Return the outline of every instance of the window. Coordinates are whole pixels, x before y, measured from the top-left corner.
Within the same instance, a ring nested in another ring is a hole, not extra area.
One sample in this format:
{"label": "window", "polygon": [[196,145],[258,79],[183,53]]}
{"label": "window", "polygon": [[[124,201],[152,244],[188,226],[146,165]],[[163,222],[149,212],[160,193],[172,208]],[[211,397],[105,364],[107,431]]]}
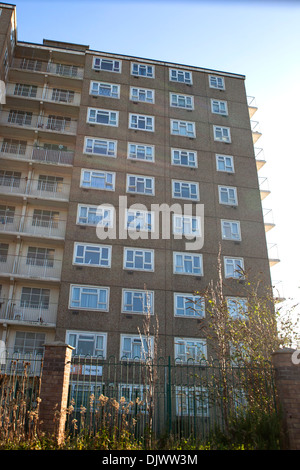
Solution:
{"label": "window", "polygon": [[10,244],[4,243],[0,243],[0,262],[6,262],[7,260],[9,245]]}
{"label": "window", "polygon": [[212,113],[224,115],[226,115],[227,117],[228,113],[227,102],[225,101],[216,100],[212,99],[211,102],[211,107]]}
{"label": "window", "polygon": [[169,78],[170,76],[170,81],[180,82],[181,83],[192,84],[192,73],[189,71],[185,71],[174,69],[170,69],[170,73]]}
{"label": "window", "polygon": [[46,335],[43,333],[26,332],[20,331],[16,331],[14,348],[14,352],[23,353],[27,354],[30,353],[39,354],[43,354],[44,350],[45,338]]}
{"label": "window", "polygon": [[53,249],[48,248],[32,247],[28,247],[26,262],[27,265],[36,266],[40,266],[53,267],[54,263],[54,258],[55,250]]}
{"label": "window", "polygon": [[74,264],[91,266],[100,267],[111,267],[111,246],[94,244],[78,243],[74,243],[74,253],[73,260]]}
{"label": "window", "polygon": [[15,207],[12,206],[0,205],[0,224],[4,225],[7,224],[12,224],[14,220],[15,212]]}
{"label": "window", "polygon": [[63,191],[63,179],[64,178],[55,176],[49,175],[39,175],[37,187],[37,189],[41,191],[55,193],[59,193]]}
{"label": "window", "polygon": [[236,319],[245,319],[245,317],[247,313],[247,307],[248,307],[246,298],[236,297],[227,297],[226,300],[227,304],[228,312],[231,318]]}
{"label": "window", "polygon": [[152,177],[148,177],[133,175],[127,175],[127,191],[128,193],[132,193],[148,195],[154,195],[154,178]]}
{"label": "window", "polygon": [[62,132],[65,131],[70,131],[71,129],[71,119],[72,118],[68,117],[53,115],[49,115],[47,119],[46,129]]}
{"label": "window", "polygon": [[149,314],[153,314],[153,309],[154,291],[132,290],[123,289],[122,302],[122,312],[126,313]]}
{"label": "window", "polygon": [[232,156],[216,154],[216,163],[217,171],[220,171],[230,173],[234,173],[234,165],[233,158]]}
{"label": "window", "polygon": [[14,188],[18,188],[20,187],[21,177],[21,172],[12,171],[6,170],[0,170],[0,186],[5,186]]}
{"label": "window", "polygon": [[78,205],[77,216],[77,224],[84,225],[89,225],[94,226],[99,225],[104,227],[113,228],[113,208],[109,207],[102,206],[96,206]]}
{"label": "window", "polygon": [[207,389],[191,385],[189,386],[175,386],[176,394],[176,416],[196,416],[209,417],[209,394]]}
{"label": "window", "polygon": [[151,78],[154,78],[154,66],[150,65],[136,63],[132,63],[131,66],[131,74],[135,76],[139,76]]}
{"label": "window", "polygon": [[85,137],[84,152],[90,154],[105,156],[112,157],[116,157],[117,155],[117,143],[118,142],[104,139],[99,139],[95,138]]}
{"label": "window", "polygon": [[138,360],[144,360],[150,357],[152,357],[153,353],[153,337],[146,338],[145,336],[121,335],[121,339],[120,356],[121,359]]}
{"label": "window", "polygon": [[215,76],[209,76],[209,86],[212,88],[221,89],[219,90],[224,90],[225,88],[225,84],[224,79],[223,77]]}
{"label": "window", "polygon": [[154,271],[154,251],[145,249],[124,248],[124,269],[134,270],[147,271]]}
{"label": "window", "polygon": [[96,70],[108,71],[113,72],[120,73],[121,71],[121,61],[104,58],[93,57],[93,69]]}
{"label": "window", "polygon": [[37,95],[37,86],[17,83],[16,85],[15,83],[14,95],[19,96],[35,98]]}
{"label": "window", "polygon": [[153,132],[154,130],[154,117],[150,116],[135,114],[130,114],[129,117],[129,128],[133,129],[137,129],[147,131]]}
{"label": "window", "polygon": [[22,125],[31,126],[32,119],[33,113],[31,112],[22,111],[14,110],[10,110],[8,117],[8,122],[13,124]]}
{"label": "window", "polygon": [[100,82],[96,81],[91,81],[90,86],[90,94],[94,96],[98,96],[114,98],[118,99],[120,96],[120,85],[113,84]]}
{"label": "window", "polygon": [[202,258],[202,254],[198,254],[174,252],[173,255],[173,272],[177,274],[186,274],[190,275],[203,276]]}
{"label": "window", "polygon": [[195,129],[195,123],[193,122],[175,120],[171,120],[171,134],[176,135],[184,136],[188,137],[193,138],[196,136]]}
{"label": "window", "polygon": [[198,152],[194,151],[179,149],[172,149],[171,152],[172,163],[173,165],[186,166],[196,168],[197,166],[197,153]]}
{"label": "window", "polygon": [[154,103],[154,90],[148,89],[138,88],[134,87],[130,87],[130,99],[134,101],[139,101],[149,103]]}
{"label": "window", "polygon": [[26,141],[11,139],[4,138],[2,144],[1,149],[0,151],[4,153],[8,153],[20,155],[25,155],[26,151],[27,143],[27,141]]}
{"label": "window", "polygon": [[46,228],[52,228],[54,229],[58,228],[59,218],[59,212],[55,211],[42,210],[38,209],[34,209],[32,220],[32,226]]}
{"label": "window", "polygon": [[192,317],[203,318],[205,314],[205,305],[204,298],[198,296],[187,294],[178,293],[174,293],[174,315],[176,316],[192,318]]}
{"label": "window", "polygon": [[76,285],[71,285],[70,288],[69,309],[80,309],[91,310],[108,311],[109,309],[109,288],[107,287],[86,286]]}
{"label": "window", "polygon": [[103,109],[89,108],[88,110],[88,114],[87,119],[88,123],[103,125],[115,126],[116,128],[118,125],[118,117],[119,113],[116,111],[105,110]]}
{"label": "window", "polygon": [[139,231],[153,231],[154,227],[154,217],[152,212],[145,211],[141,210],[127,209],[126,214],[126,229],[130,230]]}
{"label": "window", "polygon": [[129,143],[128,146],[128,158],[131,159],[149,161],[153,162],[154,160],[154,146],[141,144]]}
{"label": "window", "polygon": [[221,220],[222,239],[226,240],[233,240],[240,241],[241,239],[240,223],[239,221]]}
{"label": "window", "polygon": [[89,356],[93,357],[97,356],[105,358],[106,354],[107,335],[106,333],[83,331],[66,331],[66,343],[75,348],[74,354],[76,355]]}
{"label": "window", "polygon": [[231,205],[235,206],[238,205],[237,194],[237,190],[235,187],[231,187],[219,186],[219,203],[222,204]]}
{"label": "window", "polygon": [[88,188],[104,190],[115,191],[115,173],[102,171],[93,170],[89,170],[81,169],[81,181],[80,186],[84,188]]}
{"label": "window", "polygon": [[170,93],[170,106],[172,107],[176,107],[193,110],[194,108],[194,98],[193,96]]}
{"label": "window", "polygon": [[193,216],[185,216],[173,214],[173,233],[179,235],[192,236],[199,237],[201,234],[201,220],[199,217]]}
{"label": "window", "polygon": [[21,297],[20,302],[20,306],[22,307],[36,309],[42,308],[47,309],[49,308],[50,293],[49,289],[34,288],[26,287],[22,287]]}
{"label": "window", "polygon": [[52,92],[51,100],[57,102],[71,103],[74,101],[74,97],[75,95],[74,91],[67,90],[61,89],[53,89]]}
{"label": "window", "polygon": [[174,339],[175,349],[175,360],[178,359],[184,362],[192,361],[199,362],[203,359],[206,359],[207,355],[207,348],[205,339],[183,338],[178,338],[178,337]]}
{"label": "window", "polygon": [[244,262],[243,258],[224,257],[224,261],[225,277],[228,278],[243,278],[244,276],[244,272],[243,274],[244,268]]}
{"label": "window", "polygon": [[226,143],[230,143],[231,142],[231,138],[230,129],[226,127],[216,126],[214,126],[214,140],[217,141]]}
{"label": "window", "polygon": [[198,183],[189,182],[173,180],[172,183],[172,193],[173,198],[178,198],[194,200],[199,200],[199,187]]}

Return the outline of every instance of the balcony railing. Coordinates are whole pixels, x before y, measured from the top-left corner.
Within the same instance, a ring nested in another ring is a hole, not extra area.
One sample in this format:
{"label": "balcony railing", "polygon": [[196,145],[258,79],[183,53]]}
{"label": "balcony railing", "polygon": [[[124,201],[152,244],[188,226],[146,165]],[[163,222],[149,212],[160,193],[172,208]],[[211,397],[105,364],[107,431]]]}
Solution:
{"label": "balcony railing", "polygon": [[259,170],[265,165],[266,161],[264,156],[264,152],[262,148],[254,147],[254,151],[255,155],[256,163],[257,170]]}
{"label": "balcony railing", "polygon": [[55,326],[56,322],[57,312],[57,304],[49,303],[38,303],[34,304],[27,301],[23,301],[19,299],[11,299],[7,300],[3,299],[1,303],[0,312],[0,320],[10,320],[18,322],[26,322],[33,323],[41,325],[51,325]]}
{"label": "balcony railing", "polygon": [[268,254],[270,267],[274,266],[275,265],[280,262],[280,260],[278,252],[278,248],[277,244],[273,243],[268,243],[267,247],[268,249]]}
{"label": "balcony railing", "polygon": [[259,186],[261,197],[262,200],[270,194],[271,192],[269,188],[269,183],[267,178],[265,177],[259,177]]}
{"label": "balcony railing", "polygon": [[3,142],[0,148],[0,157],[8,159],[18,159],[26,161],[35,161],[43,163],[51,164],[66,165],[73,165],[74,155],[74,151],[55,150],[23,145],[16,144],[7,142]]}
{"label": "balcony railing", "polygon": [[6,255],[2,255],[0,258],[0,274],[16,275],[33,278],[46,279],[60,279],[62,264],[62,260],[52,259],[40,259],[27,256]]}
{"label": "balcony railing", "polygon": [[69,104],[79,106],[81,96],[79,92],[75,92],[70,90],[65,90],[49,88],[37,87],[22,87],[17,84],[13,83],[8,83],[6,90],[7,96],[19,97],[28,99],[32,99],[40,101],[44,101],[55,102],[61,104]]}
{"label": "balcony railing", "polygon": [[0,116],[0,125],[8,125],[14,127],[27,129],[32,130],[43,130],[73,135],[77,134],[76,133],[77,125],[77,121],[66,118],[61,118],[50,116],[46,116],[36,115],[29,112],[19,113],[14,113],[3,111]]}
{"label": "balcony railing", "polygon": [[249,115],[251,119],[253,115],[254,115],[257,110],[256,102],[255,97],[251,96],[247,96],[247,102],[249,111]]}
{"label": "balcony railing", "polygon": [[16,178],[12,177],[0,176],[0,193],[8,194],[9,193],[27,195],[49,199],[63,200],[67,201],[69,198],[70,185],[62,182],[55,182],[40,180],[38,179],[28,180],[28,178]]}
{"label": "balcony railing", "polygon": [[273,213],[272,209],[269,209],[263,208],[263,215],[265,230],[267,232],[273,228],[275,227],[274,219],[273,217]]}
{"label": "balcony railing", "polygon": [[21,58],[14,58],[12,65],[12,68],[34,72],[40,72],[49,73],[64,77],[70,78],[74,78],[83,79],[84,68],[73,65],[70,65],[54,63],[49,63],[45,61],[31,59]]}
{"label": "balcony railing", "polygon": [[260,138],[262,134],[259,127],[259,123],[258,121],[254,121],[250,120],[252,135],[254,145],[255,144],[259,138]]}
{"label": "balcony railing", "polygon": [[33,216],[10,215],[8,216],[0,216],[0,232],[11,233],[21,233],[32,236],[31,235],[39,237],[60,238],[64,238],[65,234],[66,226],[66,220],[58,219],[46,219],[40,218]]}

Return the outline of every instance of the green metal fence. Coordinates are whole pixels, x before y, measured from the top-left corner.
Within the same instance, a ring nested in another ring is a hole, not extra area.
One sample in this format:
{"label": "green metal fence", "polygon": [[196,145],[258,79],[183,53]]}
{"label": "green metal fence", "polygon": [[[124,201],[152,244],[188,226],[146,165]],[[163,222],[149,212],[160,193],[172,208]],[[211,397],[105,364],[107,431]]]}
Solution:
{"label": "green metal fence", "polygon": [[123,360],[118,361],[114,358],[76,357],[72,358],[70,382],[68,427],[73,430],[87,430],[92,433],[98,432],[105,427],[117,430],[128,429],[137,438],[143,437],[149,429],[157,436],[169,435],[202,438],[217,427],[224,431],[228,423],[230,416],[245,412],[248,408],[269,412],[275,409],[275,396],[273,370],[270,364],[256,366],[229,364],[223,367],[218,362],[210,363],[203,361],[199,363],[191,362],[172,361],[170,357],[159,359],[156,363],[149,359],[143,362]]}

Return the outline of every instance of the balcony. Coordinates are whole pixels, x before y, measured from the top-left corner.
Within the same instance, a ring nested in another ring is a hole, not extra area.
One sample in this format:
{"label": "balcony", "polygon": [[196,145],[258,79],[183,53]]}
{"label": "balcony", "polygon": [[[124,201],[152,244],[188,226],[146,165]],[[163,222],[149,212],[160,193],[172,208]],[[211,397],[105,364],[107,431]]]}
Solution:
{"label": "balcony", "polygon": [[65,236],[66,226],[66,220],[58,219],[45,218],[33,216],[9,215],[9,216],[0,216],[0,233],[3,232],[7,234],[20,235],[22,234],[27,236],[34,237],[49,238],[63,240]]}
{"label": "balcony", "polygon": [[19,323],[28,323],[43,326],[54,327],[56,324],[57,310],[58,304],[43,303],[36,304],[23,301],[19,299],[1,299],[0,306],[0,322]]}
{"label": "balcony", "polygon": [[270,268],[280,262],[279,256],[278,253],[278,249],[277,244],[273,243],[268,243],[267,247],[268,249],[268,253]]}
{"label": "balcony", "polygon": [[264,152],[262,148],[260,148],[254,147],[254,150],[256,162],[256,166],[257,170],[260,170],[266,163],[266,161],[264,157]]}
{"label": "balcony", "polygon": [[256,105],[255,98],[256,97],[251,96],[247,96],[247,101],[249,113],[250,120],[258,109]]}
{"label": "balcony", "polygon": [[268,180],[266,177],[260,177],[258,178],[259,182],[259,186],[261,198],[261,200],[265,199],[271,192],[269,189],[269,185]]}
{"label": "balcony", "polygon": [[267,232],[276,226],[273,219],[273,214],[272,209],[263,209],[263,215],[265,230]]}
{"label": "balcony", "polygon": [[37,147],[26,145],[21,145],[5,142],[3,142],[0,151],[0,158],[27,161],[33,161],[41,163],[57,165],[68,166],[72,166],[74,158],[74,151],[58,150],[54,150]]}
{"label": "balcony", "polygon": [[62,264],[62,260],[52,259],[40,259],[27,256],[5,255],[0,255],[0,276],[20,277],[29,278],[35,278],[41,280],[50,280],[59,281],[60,279]]}
{"label": "balcony", "polygon": [[34,114],[32,112],[18,111],[3,111],[0,115],[0,125],[25,130],[46,132],[72,135],[76,135],[77,125],[77,121],[72,119],[59,116],[51,116],[53,115],[46,116]]}
{"label": "balcony", "polygon": [[5,176],[0,176],[0,194],[4,194],[6,195],[11,194],[18,195],[22,195],[22,197],[29,196],[36,198],[47,199],[54,199],[58,201],[68,201],[70,189],[70,185],[62,182],[50,181],[46,181],[38,179],[29,180],[27,177],[22,178],[18,178]]}
{"label": "balcony", "polygon": [[25,99],[29,99],[34,100],[38,102],[51,102],[59,104],[63,104],[76,106],[80,106],[81,95],[79,92],[75,92],[71,90],[66,90],[62,89],[24,85],[16,83],[8,83],[6,91],[7,97],[12,97],[18,99],[18,104],[22,106],[22,101]]}
{"label": "balcony", "polygon": [[253,143],[254,145],[257,141],[262,135],[259,128],[259,122],[257,121],[252,121],[252,120],[250,121],[252,134]]}
{"label": "balcony", "polygon": [[36,72],[47,73],[55,75],[61,77],[65,77],[69,79],[82,79],[84,74],[84,68],[73,65],[69,65],[58,63],[54,63],[38,60],[22,58],[14,58],[12,65],[12,68],[24,71],[31,72]]}

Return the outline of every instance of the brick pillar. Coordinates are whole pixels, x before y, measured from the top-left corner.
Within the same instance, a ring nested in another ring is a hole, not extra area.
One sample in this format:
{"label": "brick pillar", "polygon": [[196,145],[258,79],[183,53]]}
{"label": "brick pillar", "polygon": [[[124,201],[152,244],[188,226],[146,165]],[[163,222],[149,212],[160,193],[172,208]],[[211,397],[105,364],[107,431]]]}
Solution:
{"label": "brick pillar", "polygon": [[62,342],[53,342],[45,345],[44,363],[43,368],[41,386],[41,391],[40,416],[41,428],[46,434],[55,436],[59,444],[63,442],[65,429],[67,403],[68,401],[68,394],[72,352],[74,348]]}
{"label": "brick pillar", "polygon": [[286,444],[290,450],[300,450],[300,351],[299,354],[293,349],[286,348],[273,353],[272,361],[275,369],[275,378],[279,404],[281,408],[283,420],[283,425],[287,440]]}

